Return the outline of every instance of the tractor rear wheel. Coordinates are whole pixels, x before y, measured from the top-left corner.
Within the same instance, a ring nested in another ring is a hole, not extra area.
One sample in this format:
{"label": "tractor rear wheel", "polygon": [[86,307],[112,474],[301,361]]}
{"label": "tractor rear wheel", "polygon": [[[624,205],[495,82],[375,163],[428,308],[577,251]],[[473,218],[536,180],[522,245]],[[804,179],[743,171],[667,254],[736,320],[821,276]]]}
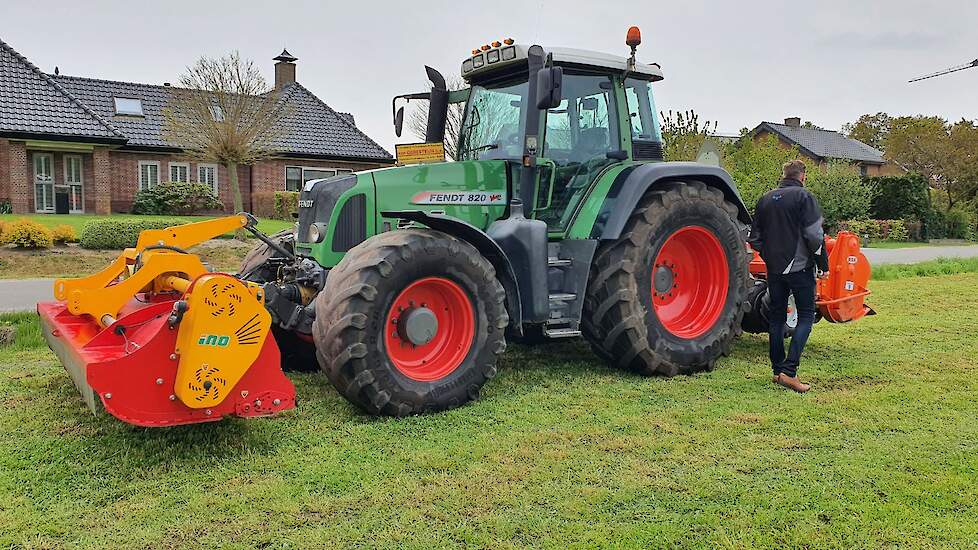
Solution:
{"label": "tractor rear wheel", "polygon": [[668,376],[712,369],[717,358],[729,352],[733,339],[742,332],[741,325],[749,282],[746,227],[737,220],[738,208],[725,200],[722,192],[698,182],[677,183],[661,190],[651,192],[644,197],[630,217],[619,239],[602,245],[595,256],[584,306],[583,331],[598,355],[623,368],[647,375],[658,374]]}
{"label": "tractor rear wheel", "polygon": [[470,244],[438,231],[423,229],[403,229],[376,235],[352,249],[328,275],[325,290],[318,295],[313,333],[321,367],[341,395],[371,414],[402,416],[455,408],[478,398],[483,385],[496,374],[496,357],[506,349],[504,333],[508,323],[504,291],[491,264]]}

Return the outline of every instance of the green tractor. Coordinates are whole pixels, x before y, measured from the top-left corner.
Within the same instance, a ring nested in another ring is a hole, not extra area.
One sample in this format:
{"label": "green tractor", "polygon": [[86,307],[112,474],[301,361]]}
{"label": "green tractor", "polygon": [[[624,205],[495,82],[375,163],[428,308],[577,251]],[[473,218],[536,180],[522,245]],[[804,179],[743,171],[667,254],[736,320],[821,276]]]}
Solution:
{"label": "green tractor", "polygon": [[[671,376],[711,369],[739,334],[754,284],[748,268],[752,256],[745,243],[749,214],[730,176],[719,167],[689,162],[663,162],[663,146],[651,85],[663,78],[659,65],[638,63],[634,52],[640,41],[636,30],[629,32],[630,57],[579,50],[495,42],[473,52],[460,66],[469,89],[449,93],[442,75],[427,67],[431,92],[398,96],[395,102],[422,98],[430,102],[426,142],[443,142],[448,104],[465,102],[456,161],[394,167],[306,182],[300,194],[297,229],[274,236],[251,252],[241,268],[241,277],[262,284],[286,369],[316,361],[340,393],[371,414],[400,416],[454,408],[477,398],[484,384],[496,374],[497,357],[505,351],[507,338],[533,341],[583,336],[599,356],[615,366],[642,374]],[[394,115],[397,135],[404,117],[402,107]]]}

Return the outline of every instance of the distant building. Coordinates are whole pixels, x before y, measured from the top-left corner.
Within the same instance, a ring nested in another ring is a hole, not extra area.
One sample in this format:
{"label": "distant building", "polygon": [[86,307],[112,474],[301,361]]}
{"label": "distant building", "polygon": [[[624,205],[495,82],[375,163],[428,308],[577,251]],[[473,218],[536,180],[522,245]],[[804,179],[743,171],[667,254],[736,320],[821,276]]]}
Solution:
{"label": "distant building", "polygon": [[[137,191],[167,181],[199,182],[211,185],[229,212],[232,206],[231,192],[225,168],[215,163],[188,161],[176,145],[166,142],[162,134],[163,110],[173,89],[169,84],[155,85],[92,79],[45,73],[0,39],[0,201],[9,201],[14,213],[54,213],[58,204],[71,213],[91,213],[128,212]],[[290,109],[283,125],[288,125],[275,156],[251,166],[239,166],[239,184],[245,208],[251,209],[254,194],[299,189],[305,181],[337,174],[392,165],[392,155],[356,127],[352,114],[338,113],[296,81],[296,58],[285,51],[275,59],[275,86]]]}
{"label": "distant building", "polygon": [[906,172],[900,166],[886,160],[882,152],[860,141],[848,137],[836,131],[802,126],[800,117],[793,117],[784,119],[784,124],[763,121],[748,134],[756,142],[770,135],[776,136],[781,144],[786,147],[798,146],[799,152],[821,166],[832,160],[846,161],[858,167],[862,176],[897,175]]}

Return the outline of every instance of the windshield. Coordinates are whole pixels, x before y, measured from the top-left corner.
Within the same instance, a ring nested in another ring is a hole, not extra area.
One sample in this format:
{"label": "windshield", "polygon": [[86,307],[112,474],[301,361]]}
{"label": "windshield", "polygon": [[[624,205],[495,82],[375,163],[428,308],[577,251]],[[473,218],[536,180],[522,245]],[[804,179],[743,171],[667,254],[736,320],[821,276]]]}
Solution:
{"label": "windshield", "polygon": [[633,141],[662,141],[661,131],[654,102],[651,83],[643,80],[628,78],[625,82],[625,94],[630,122]]}
{"label": "windshield", "polygon": [[472,87],[460,134],[460,145],[459,160],[473,160],[493,158],[507,158],[520,157],[522,153],[523,111],[526,105],[527,81],[519,81],[486,86],[476,85]]}

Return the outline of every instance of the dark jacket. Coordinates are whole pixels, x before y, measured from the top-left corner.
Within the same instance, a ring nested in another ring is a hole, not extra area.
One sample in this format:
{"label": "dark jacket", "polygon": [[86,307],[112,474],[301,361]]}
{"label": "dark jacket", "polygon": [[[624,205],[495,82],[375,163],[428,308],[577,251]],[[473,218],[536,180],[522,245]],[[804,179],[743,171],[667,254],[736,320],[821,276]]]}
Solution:
{"label": "dark jacket", "polygon": [[828,269],[824,251],[823,217],[817,201],[813,195],[803,187],[800,181],[792,179],[781,180],[778,187],[762,196],[757,203],[749,239],[750,246],[759,252],[766,265],[769,274],[784,274],[800,271],[817,264],[823,270]]}

